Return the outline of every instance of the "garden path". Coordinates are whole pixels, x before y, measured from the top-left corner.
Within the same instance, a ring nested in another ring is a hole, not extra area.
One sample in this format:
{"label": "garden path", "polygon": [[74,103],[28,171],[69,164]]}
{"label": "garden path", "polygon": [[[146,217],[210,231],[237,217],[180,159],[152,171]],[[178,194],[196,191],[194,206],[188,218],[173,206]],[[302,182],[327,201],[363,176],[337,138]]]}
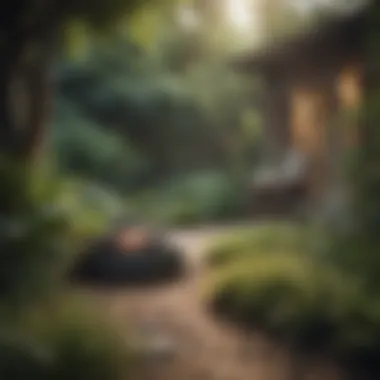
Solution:
{"label": "garden path", "polygon": [[233,226],[205,227],[191,230],[170,231],[169,238],[185,250],[190,270],[187,278],[169,285],[142,289],[104,290],[91,290],[91,296],[95,298],[97,304],[106,310],[113,322],[120,325],[120,331],[124,331],[130,340],[130,332],[136,335],[136,341],[147,340],[146,359],[136,375],[136,380],[337,380],[341,378],[330,365],[317,363],[307,365],[307,373],[298,378],[294,368],[304,364],[299,361],[294,365],[294,359],[288,352],[258,333],[246,333],[217,321],[208,313],[202,300],[202,293],[204,266],[204,255],[207,245],[216,238],[222,236],[227,232],[232,233],[242,226]]}

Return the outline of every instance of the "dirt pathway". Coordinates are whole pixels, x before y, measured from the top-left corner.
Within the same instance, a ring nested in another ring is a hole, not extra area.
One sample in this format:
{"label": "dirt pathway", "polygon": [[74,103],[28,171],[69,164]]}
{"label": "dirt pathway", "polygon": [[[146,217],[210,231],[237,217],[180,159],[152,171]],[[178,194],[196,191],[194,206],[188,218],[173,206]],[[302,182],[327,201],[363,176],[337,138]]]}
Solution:
{"label": "dirt pathway", "polygon": [[[202,265],[205,247],[216,237],[225,234],[226,228],[206,229],[194,231],[175,231],[170,236],[177,244],[185,249],[191,270],[189,277],[179,282],[167,286],[141,290],[103,291],[92,293],[99,305],[103,306],[115,323],[120,324],[121,331],[134,331],[138,340],[145,337],[149,340],[150,348],[146,353],[145,367],[140,370],[135,379],[143,380],[295,380],[293,361],[289,354],[260,335],[248,334],[236,331],[230,326],[221,325],[208,314],[201,299],[202,274],[203,270]],[[332,374],[324,373],[318,374],[314,371],[309,371],[310,375],[301,379],[319,380],[336,379]],[[230,233],[234,228],[227,228]],[[324,372],[329,369],[324,365]]]}

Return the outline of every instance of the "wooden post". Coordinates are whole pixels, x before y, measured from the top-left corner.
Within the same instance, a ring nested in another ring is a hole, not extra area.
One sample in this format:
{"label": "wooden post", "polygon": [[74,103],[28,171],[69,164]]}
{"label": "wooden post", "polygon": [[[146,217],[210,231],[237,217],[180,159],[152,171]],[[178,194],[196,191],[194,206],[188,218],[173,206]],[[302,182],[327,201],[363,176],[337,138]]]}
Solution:
{"label": "wooden post", "polygon": [[283,158],[286,151],[289,147],[290,138],[289,140],[289,115],[290,111],[289,106],[289,97],[286,78],[281,71],[268,70],[264,75],[265,85],[265,91],[263,108],[264,110],[264,160],[268,162],[278,164]]}

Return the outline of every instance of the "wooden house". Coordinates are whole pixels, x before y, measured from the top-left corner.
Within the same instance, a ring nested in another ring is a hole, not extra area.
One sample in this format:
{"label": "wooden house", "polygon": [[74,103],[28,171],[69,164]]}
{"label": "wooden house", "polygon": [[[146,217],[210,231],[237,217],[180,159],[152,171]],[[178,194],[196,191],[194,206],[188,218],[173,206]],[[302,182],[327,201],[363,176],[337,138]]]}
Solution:
{"label": "wooden house", "polygon": [[[293,192],[296,203],[303,198],[318,210],[341,194],[344,187],[341,175],[340,164],[348,148],[357,143],[359,135],[353,112],[362,104],[365,73],[365,33],[367,16],[369,7],[363,7],[353,12],[333,18],[308,31],[235,60],[233,64],[240,72],[260,74],[264,81],[264,88],[262,102],[264,142],[263,160],[265,164],[278,169],[278,176],[273,176],[272,181],[256,180],[255,185],[256,192],[266,196],[267,203],[274,203],[274,196],[278,201],[288,190]],[[297,175],[290,175],[286,180],[285,169],[289,157],[295,157],[295,153],[305,161]],[[342,121],[342,115],[351,112],[351,116]]]}

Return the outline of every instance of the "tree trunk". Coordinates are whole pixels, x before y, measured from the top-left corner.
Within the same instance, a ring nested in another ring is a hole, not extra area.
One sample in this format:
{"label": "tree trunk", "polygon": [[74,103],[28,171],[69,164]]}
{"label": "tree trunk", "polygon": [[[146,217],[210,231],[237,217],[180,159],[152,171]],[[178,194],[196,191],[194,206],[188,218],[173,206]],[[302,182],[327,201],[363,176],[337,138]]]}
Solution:
{"label": "tree trunk", "polygon": [[365,232],[369,237],[380,244],[378,230],[378,223],[380,219],[380,209],[378,205],[380,180],[380,131],[379,127],[380,85],[379,77],[380,73],[380,55],[377,48],[380,40],[380,5],[375,1],[369,13],[367,31],[365,44],[366,54],[366,62],[367,69],[365,81],[365,103],[362,111],[360,128],[361,132],[361,146],[358,153],[358,164],[355,172],[354,184],[355,194],[354,205],[358,222],[361,228],[361,232]]}
{"label": "tree trunk", "polygon": [[37,57],[34,61],[28,62],[24,68],[24,74],[23,78],[28,112],[23,123],[24,125],[17,153],[20,157],[26,159],[31,157],[36,158],[43,152],[46,133],[46,127],[51,115],[51,105],[53,94],[52,74],[51,72],[53,64],[52,58],[54,53],[53,39],[50,35],[48,38],[44,38],[36,42]]}
{"label": "tree trunk", "polygon": [[15,109],[14,110],[15,105],[12,100],[12,85],[14,81],[19,63],[22,54],[22,50],[21,46],[18,46],[18,41],[14,41],[12,47],[12,43],[10,40],[4,47],[0,60],[0,149],[1,153],[9,154],[16,149],[18,132],[14,121]]}
{"label": "tree trunk", "polygon": [[58,24],[49,19],[44,25],[43,19],[35,28],[28,30],[19,30],[16,22],[5,31],[4,42],[0,52],[0,153],[17,160],[26,161],[36,158],[43,147],[43,142],[45,134],[45,128],[49,113],[51,97],[51,77],[52,59],[54,55]]}

